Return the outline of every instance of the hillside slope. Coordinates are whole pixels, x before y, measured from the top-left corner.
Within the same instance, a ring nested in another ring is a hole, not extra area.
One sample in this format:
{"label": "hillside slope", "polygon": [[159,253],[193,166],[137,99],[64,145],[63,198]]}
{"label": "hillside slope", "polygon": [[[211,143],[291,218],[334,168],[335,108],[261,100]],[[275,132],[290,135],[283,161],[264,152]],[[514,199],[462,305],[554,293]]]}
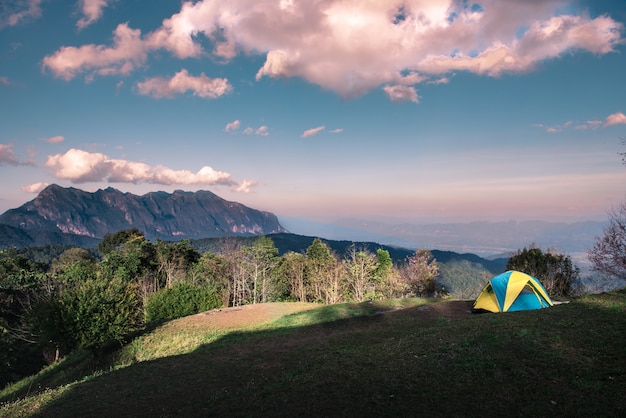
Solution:
{"label": "hillside slope", "polygon": [[[626,389],[626,291],[586,296],[566,304],[540,310],[501,314],[470,315],[464,302],[442,302],[431,304],[413,298],[411,305],[402,305],[408,299],[373,303],[331,305],[302,310],[260,326],[226,330],[215,324],[218,316],[237,315],[240,311],[207,313],[169,322],[98,362],[104,371],[66,386],[54,385],[40,395],[2,407],[0,416],[85,416],[330,416],[483,416],[538,416],[624,416],[626,409],[621,397]],[[70,365],[49,372],[57,377],[70,375]],[[29,382],[31,390],[44,390],[45,382]],[[3,391],[3,402],[16,395]]]}

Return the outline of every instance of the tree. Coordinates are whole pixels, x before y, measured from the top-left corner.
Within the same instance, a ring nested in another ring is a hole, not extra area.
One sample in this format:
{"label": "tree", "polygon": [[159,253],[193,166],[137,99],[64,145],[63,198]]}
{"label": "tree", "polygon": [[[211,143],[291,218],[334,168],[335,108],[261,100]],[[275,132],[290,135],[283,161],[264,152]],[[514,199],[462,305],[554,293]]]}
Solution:
{"label": "tree", "polygon": [[232,294],[232,286],[231,267],[229,261],[221,255],[217,255],[205,252],[192,267],[189,272],[191,284],[204,287],[213,288],[221,296],[222,306],[229,306]]}
{"label": "tree", "polygon": [[199,260],[200,254],[194,249],[189,240],[183,240],[172,243],[156,239],[156,252],[158,268],[158,272],[164,275],[166,287],[170,287],[176,282],[184,281],[191,266]]}
{"label": "tree", "polygon": [[578,277],[579,273],[579,269],[573,265],[570,257],[559,253],[554,249],[549,249],[545,252],[532,244],[529,248],[525,248],[520,250],[507,261],[506,270],[517,270],[523,272],[536,278],[541,282],[548,293],[552,297],[562,297],[570,295],[574,282]]}
{"label": "tree", "polygon": [[252,303],[262,302],[264,303],[268,301],[268,296],[270,292],[270,276],[278,261],[278,251],[270,237],[261,236],[254,241],[252,246],[244,248],[243,253],[249,266],[250,281],[252,284]]}
{"label": "tree", "polygon": [[0,250],[0,387],[4,387],[8,383],[29,374],[34,373],[43,365],[41,354],[32,343],[34,342],[34,337],[28,326],[27,316],[29,312],[40,300],[43,291],[44,275],[41,267],[25,256],[17,253],[14,249]]}
{"label": "tree", "polygon": [[434,279],[439,275],[439,270],[437,262],[430,251],[426,249],[418,249],[413,256],[408,257],[406,265],[401,270],[401,275],[409,293],[418,296],[425,296],[434,294],[436,289],[436,283]]}
{"label": "tree", "polygon": [[374,288],[377,256],[372,253],[364,249],[358,250],[354,244],[349,247],[346,259],[343,262],[347,273],[348,283],[352,299],[358,302],[364,301],[368,295],[374,298]]}
{"label": "tree", "polygon": [[[108,244],[99,246],[99,249],[104,255],[103,261],[99,263],[100,271],[104,277],[110,278],[119,277],[128,282],[142,283],[142,287],[146,287],[147,291],[156,291],[160,286],[157,279],[156,268],[157,259],[155,246],[140,233],[137,229],[126,231],[122,231],[109,238],[105,237],[104,241],[108,241]],[[105,247],[102,251],[100,247]]]}
{"label": "tree", "polygon": [[57,298],[51,298],[41,303],[32,311],[31,318],[33,328],[39,336],[42,343],[51,342],[65,350],[70,351],[76,348],[96,349],[110,341],[122,342],[127,334],[139,328],[142,322],[142,307],[134,285],[117,276],[109,280],[95,279],[77,283],[74,287],[63,290]]}
{"label": "tree", "polygon": [[592,264],[595,271],[626,280],[626,201],[616,209],[612,209],[609,213],[608,223],[605,228],[601,237],[596,237],[593,248],[588,251],[588,257]]}
{"label": "tree", "polygon": [[76,247],[65,250],[59,257],[53,260],[49,272],[52,279],[51,287],[55,287],[59,286],[64,287],[71,286],[75,284],[88,279],[92,279],[96,276],[97,270],[97,262],[91,253],[85,249]]}
{"label": "tree", "polygon": [[315,238],[312,244],[307,248],[306,253],[305,269],[306,279],[311,288],[310,291],[312,301],[329,303],[327,296],[329,296],[326,286],[330,281],[334,281],[331,275],[333,271],[338,263],[337,259],[328,245],[318,238]]}
{"label": "tree", "polygon": [[286,300],[290,299],[301,302],[307,302],[307,292],[308,284],[305,275],[305,255],[289,251],[281,257],[277,270],[277,291],[279,300]]}
{"label": "tree", "polygon": [[113,251],[118,249],[128,242],[134,239],[141,237],[145,238],[144,234],[136,228],[126,230],[122,230],[116,233],[109,233],[104,236],[102,240],[97,247],[99,252],[103,257]]}
{"label": "tree", "polygon": [[399,271],[397,269],[394,265],[388,250],[378,248],[376,254],[377,258],[376,263],[376,268],[374,274],[376,288],[376,292],[386,298],[390,298],[398,296],[402,294],[402,283]]}

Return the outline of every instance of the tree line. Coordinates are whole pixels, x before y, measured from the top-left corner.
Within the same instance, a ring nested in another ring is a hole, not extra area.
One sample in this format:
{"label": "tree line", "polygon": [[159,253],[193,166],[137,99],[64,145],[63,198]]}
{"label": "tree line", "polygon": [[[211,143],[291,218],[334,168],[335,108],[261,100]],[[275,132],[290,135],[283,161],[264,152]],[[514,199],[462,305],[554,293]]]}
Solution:
{"label": "tree line", "polygon": [[158,240],[151,242],[136,228],[104,236],[95,252],[79,247],[66,249],[48,264],[35,261],[11,248],[0,252],[0,387],[18,377],[18,370],[28,373],[36,372],[41,366],[37,359],[43,354],[49,364],[76,348],[98,350],[112,342],[121,343],[132,332],[142,329],[146,323],[180,317],[216,308],[280,301],[312,302],[330,304],[349,301],[359,302],[367,300],[407,296],[434,296],[438,294],[435,279],[439,273],[437,262],[427,249],[418,250],[401,265],[396,265],[386,250],[378,249],[374,252],[354,245],[344,254],[336,254],[322,239],[316,238],[304,253],[288,252],[280,256],[271,238],[262,235],[246,246],[236,239],[224,241],[219,252],[198,253],[188,240],[169,242]]}

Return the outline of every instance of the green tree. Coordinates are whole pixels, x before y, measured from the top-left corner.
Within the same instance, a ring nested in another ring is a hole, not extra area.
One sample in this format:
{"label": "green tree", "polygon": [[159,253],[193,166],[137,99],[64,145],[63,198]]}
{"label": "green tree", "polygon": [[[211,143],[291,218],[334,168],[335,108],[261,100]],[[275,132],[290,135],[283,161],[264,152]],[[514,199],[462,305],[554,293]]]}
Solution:
{"label": "green tree", "polygon": [[328,245],[318,238],[315,238],[311,245],[307,248],[306,252],[305,271],[306,279],[310,286],[309,296],[312,301],[329,303],[328,300],[329,293],[327,284],[331,283],[336,283],[336,273],[335,269],[338,261]]}
{"label": "green tree", "polygon": [[[162,284],[158,281],[157,266],[157,259],[155,246],[139,232],[128,233],[128,231],[122,231],[115,235],[111,239],[116,245],[107,245],[104,258],[99,264],[99,269],[102,276],[109,279],[118,277],[127,282],[139,283],[146,293],[158,290]],[[126,237],[126,241],[121,240]],[[118,234],[119,238],[115,238]]]}
{"label": "green tree", "polygon": [[415,254],[407,258],[407,262],[400,271],[408,293],[417,296],[423,296],[434,295],[436,288],[435,278],[439,275],[439,268],[437,263],[431,252],[426,249],[417,249]]}
{"label": "green tree", "polygon": [[28,313],[40,300],[43,292],[44,274],[41,267],[25,256],[17,253],[14,249],[0,250],[0,387],[25,375],[36,372],[43,364],[40,353],[33,344],[34,338],[27,321]]}
{"label": "green tree", "polygon": [[140,300],[137,295],[135,285],[126,281],[120,277],[114,277],[110,280],[94,279],[81,282],[70,288],[63,290],[58,298],[51,298],[37,306],[33,311],[31,316],[32,324],[43,343],[49,341],[68,352],[76,348],[95,349],[110,341],[122,342],[127,334],[141,327],[143,314]]}
{"label": "green tree", "polygon": [[374,273],[377,293],[386,298],[390,298],[400,296],[402,293],[402,283],[399,271],[394,265],[393,261],[388,251],[380,248],[376,252],[377,261],[376,262],[376,269]]}
{"label": "green tree", "polygon": [[190,283],[197,286],[213,288],[221,296],[222,306],[230,306],[232,294],[232,282],[230,262],[226,258],[221,255],[213,254],[206,252],[200,258],[191,268],[189,272]]}
{"label": "green tree", "polygon": [[99,252],[103,257],[107,255],[111,252],[115,250],[119,250],[123,245],[130,241],[134,240],[138,238],[145,238],[144,233],[140,231],[136,228],[126,230],[122,230],[116,233],[109,233],[104,236],[102,240],[97,247]]}
{"label": "green tree", "polygon": [[289,251],[283,255],[280,259],[276,275],[277,281],[277,285],[275,289],[278,300],[292,300],[302,302],[307,302],[307,282],[305,276],[305,255]]}
{"label": "green tree", "polygon": [[551,297],[562,297],[570,295],[574,281],[578,278],[579,273],[579,269],[573,265],[570,257],[559,253],[554,249],[550,249],[545,252],[532,244],[529,248],[524,248],[520,250],[507,261],[506,270],[517,270],[530,275],[538,279]]}
{"label": "green tree", "polygon": [[626,279],[626,201],[616,209],[610,210],[608,222],[604,229],[602,237],[595,237],[594,246],[588,252],[588,257],[592,264],[595,271],[622,279]]}
{"label": "green tree", "polygon": [[183,281],[186,279],[188,270],[190,270],[192,265],[199,260],[200,254],[194,249],[189,240],[183,240],[175,242],[168,242],[156,239],[156,252],[158,267],[158,272],[165,276],[165,283],[166,287],[170,287],[176,282]]}
{"label": "green tree", "polygon": [[52,278],[52,286],[58,286],[67,287],[86,280],[95,278],[97,271],[97,264],[96,260],[90,252],[85,249],[76,247],[68,249],[59,255],[59,257],[53,260],[50,268],[49,273]]}

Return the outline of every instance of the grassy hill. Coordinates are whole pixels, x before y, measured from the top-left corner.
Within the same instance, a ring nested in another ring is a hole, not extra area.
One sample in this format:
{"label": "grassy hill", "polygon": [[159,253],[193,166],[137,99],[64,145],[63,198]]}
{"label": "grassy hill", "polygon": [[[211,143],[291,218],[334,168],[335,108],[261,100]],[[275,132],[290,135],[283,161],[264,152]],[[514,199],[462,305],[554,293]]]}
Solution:
{"label": "grassy hill", "polygon": [[95,357],[90,353],[76,353],[35,376],[0,391],[0,417],[31,416],[186,416],[585,416],[625,416],[626,370],[626,290],[597,295],[587,295],[548,309],[502,314],[469,314],[469,302],[403,299],[380,302],[323,306],[307,304],[266,304],[209,312],[167,322],[139,336],[124,347]]}

